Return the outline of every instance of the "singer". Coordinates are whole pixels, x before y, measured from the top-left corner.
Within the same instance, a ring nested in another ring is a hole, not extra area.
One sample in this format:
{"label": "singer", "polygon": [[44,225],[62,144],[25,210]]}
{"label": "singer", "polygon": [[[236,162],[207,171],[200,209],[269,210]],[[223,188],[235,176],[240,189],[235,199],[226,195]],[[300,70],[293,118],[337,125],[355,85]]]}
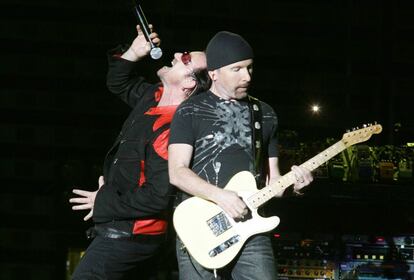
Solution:
{"label": "singer", "polygon": [[[118,47],[108,53],[109,68],[107,76],[107,85],[109,90],[131,107],[132,111],[124,124],[121,132],[105,158],[103,177],[100,177],[98,190],[93,192],[76,189],[72,190],[77,196],[68,201],[74,204],[72,210],[90,210],[83,220],[93,219],[95,226],[89,230],[89,235],[93,239],[72,276],[74,280],[87,279],[156,279],[159,254],[166,239],[173,189],[169,183],[167,161],[167,149],[170,122],[178,105],[192,95],[208,89],[210,84],[206,69],[206,60],[204,52],[175,53],[170,66],[165,66],[158,70],[157,74],[161,82],[157,84],[149,83],[135,72],[140,60],[149,54],[153,45],[158,47],[161,41],[155,32],[149,33],[147,40],[142,29],[136,26],[138,34],[129,48]],[[150,31],[152,26],[148,25]]]}

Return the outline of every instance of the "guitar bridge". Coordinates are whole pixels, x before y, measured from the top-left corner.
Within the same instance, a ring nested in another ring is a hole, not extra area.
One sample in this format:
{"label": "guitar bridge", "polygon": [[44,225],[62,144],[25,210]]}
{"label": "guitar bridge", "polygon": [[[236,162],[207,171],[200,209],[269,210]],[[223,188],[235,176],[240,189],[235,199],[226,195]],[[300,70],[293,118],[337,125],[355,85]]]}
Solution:
{"label": "guitar bridge", "polygon": [[209,256],[211,257],[215,257],[216,256],[240,241],[240,236],[238,235],[236,235],[225,241],[221,244],[216,247],[209,252]]}
{"label": "guitar bridge", "polygon": [[222,212],[220,212],[220,213],[214,216],[206,222],[211,230],[215,236],[218,236],[227,230],[232,227],[232,226],[229,221],[225,214]]}

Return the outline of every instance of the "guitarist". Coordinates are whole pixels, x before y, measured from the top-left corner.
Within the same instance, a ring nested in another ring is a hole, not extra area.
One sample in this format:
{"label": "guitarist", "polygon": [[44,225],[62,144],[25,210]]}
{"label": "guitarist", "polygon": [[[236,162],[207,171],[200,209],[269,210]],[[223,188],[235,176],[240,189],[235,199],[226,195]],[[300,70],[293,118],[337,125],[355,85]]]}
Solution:
{"label": "guitarist", "polygon": [[[225,31],[220,31],[212,38],[206,47],[207,67],[212,83],[210,90],[187,100],[179,106],[173,119],[169,143],[169,170],[170,182],[183,191],[178,197],[178,203],[192,195],[214,202],[224,210],[233,219],[241,219],[250,212],[243,200],[234,192],[223,189],[232,176],[241,171],[247,170],[255,175],[260,188],[267,183],[271,183],[279,177],[277,142],[277,116],[269,105],[247,95],[252,78],[253,66],[253,52],[251,47],[240,35]],[[270,237],[263,234],[254,236],[247,241],[241,252],[232,263],[217,272],[205,269],[189,256],[180,240],[177,240],[177,256],[180,279],[228,279],[276,279],[276,273]],[[291,166],[297,180],[293,190],[297,193],[313,180],[311,173],[303,167]]]}

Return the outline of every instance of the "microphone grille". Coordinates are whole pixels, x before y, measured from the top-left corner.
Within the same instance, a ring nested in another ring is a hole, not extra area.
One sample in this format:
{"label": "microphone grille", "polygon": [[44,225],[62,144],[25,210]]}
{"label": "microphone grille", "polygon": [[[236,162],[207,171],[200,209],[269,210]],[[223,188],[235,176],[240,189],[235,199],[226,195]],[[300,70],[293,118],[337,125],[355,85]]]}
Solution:
{"label": "microphone grille", "polygon": [[162,51],[161,48],[157,47],[155,47],[151,49],[150,54],[151,58],[155,60],[159,59],[159,57],[160,59],[162,55]]}

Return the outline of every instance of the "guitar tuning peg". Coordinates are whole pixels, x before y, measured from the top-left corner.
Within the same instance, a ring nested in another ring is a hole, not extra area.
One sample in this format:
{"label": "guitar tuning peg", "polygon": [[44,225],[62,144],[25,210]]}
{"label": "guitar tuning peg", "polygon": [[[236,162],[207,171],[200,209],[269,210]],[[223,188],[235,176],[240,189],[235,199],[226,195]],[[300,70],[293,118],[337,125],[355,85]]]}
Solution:
{"label": "guitar tuning peg", "polygon": [[367,124],[363,124],[363,128],[366,128],[367,126]]}
{"label": "guitar tuning peg", "polygon": [[346,133],[349,133],[350,131],[350,129],[348,129],[347,128]]}

